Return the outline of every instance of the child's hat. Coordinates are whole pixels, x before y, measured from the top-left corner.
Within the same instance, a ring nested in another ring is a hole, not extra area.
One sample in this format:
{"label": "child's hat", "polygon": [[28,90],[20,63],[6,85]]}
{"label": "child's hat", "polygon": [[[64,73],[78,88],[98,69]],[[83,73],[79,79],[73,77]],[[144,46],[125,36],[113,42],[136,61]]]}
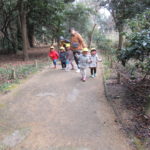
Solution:
{"label": "child's hat", "polygon": [[88,48],[84,48],[83,51],[84,52],[88,52],[89,51]]}
{"label": "child's hat", "polygon": [[65,50],[65,48],[64,47],[60,47],[60,50]]}
{"label": "child's hat", "polygon": [[65,43],[70,43],[70,40],[66,39],[65,38]]}
{"label": "child's hat", "polygon": [[69,48],[70,46],[70,44],[66,44],[66,48]]}
{"label": "child's hat", "polygon": [[94,51],[96,51],[96,48],[91,48],[91,52]]}
{"label": "child's hat", "polygon": [[51,46],[50,49],[54,49],[54,46]]}

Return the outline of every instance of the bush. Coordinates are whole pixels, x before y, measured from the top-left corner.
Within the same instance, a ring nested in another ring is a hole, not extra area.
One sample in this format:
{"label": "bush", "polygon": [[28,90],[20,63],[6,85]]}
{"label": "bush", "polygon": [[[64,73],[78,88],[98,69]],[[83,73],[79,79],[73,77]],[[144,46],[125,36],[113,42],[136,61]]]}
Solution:
{"label": "bush", "polygon": [[143,30],[140,32],[135,32],[131,34],[131,35],[127,37],[129,44],[128,46],[120,51],[118,57],[119,59],[122,63],[125,66],[128,61],[134,59],[132,60],[136,60],[135,67],[142,70],[143,73],[149,74],[150,70],[150,38],[150,30]]}

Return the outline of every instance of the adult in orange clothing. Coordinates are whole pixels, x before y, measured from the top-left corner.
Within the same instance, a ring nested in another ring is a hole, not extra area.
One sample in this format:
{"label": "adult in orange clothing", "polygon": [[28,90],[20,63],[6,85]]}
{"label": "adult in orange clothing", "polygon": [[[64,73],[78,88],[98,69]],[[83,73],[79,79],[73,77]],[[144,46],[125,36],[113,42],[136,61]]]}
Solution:
{"label": "adult in orange clothing", "polygon": [[82,53],[83,48],[86,48],[86,45],[81,35],[76,31],[75,30],[74,28],[71,28],[69,31],[71,35],[70,42],[71,46],[71,50],[73,51],[75,61],[78,67],[77,72],[80,72],[79,67],[79,61],[78,57],[75,56],[80,55],[81,51]]}

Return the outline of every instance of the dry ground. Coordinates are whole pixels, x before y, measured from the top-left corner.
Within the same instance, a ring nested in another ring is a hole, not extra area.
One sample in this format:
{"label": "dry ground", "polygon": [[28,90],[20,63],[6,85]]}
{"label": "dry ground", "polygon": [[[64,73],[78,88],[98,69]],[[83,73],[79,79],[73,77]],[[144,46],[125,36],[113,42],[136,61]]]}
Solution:
{"label": "dry ground", "polygon": [[101,67],[100,67],[97,79],[89,79],[85,84],[80,81],[80,74],[75,73],[74,71],[66,72],[62,70],[54,70],[47,68],[42,72],[35,75],[6,96],[1,96],[0,101],[0,150],[133,150],[124,134],[120,130],[120,126],[115,122],[116,118],[111,107],[108,103],[105,96],[102,78]]}

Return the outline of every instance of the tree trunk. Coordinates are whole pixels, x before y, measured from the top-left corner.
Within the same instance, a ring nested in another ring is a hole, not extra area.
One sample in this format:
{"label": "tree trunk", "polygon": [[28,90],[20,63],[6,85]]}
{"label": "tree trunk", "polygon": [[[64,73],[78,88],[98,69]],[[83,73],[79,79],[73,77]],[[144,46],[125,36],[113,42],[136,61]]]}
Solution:
{"label": "tree trunk", "polygon": [[17,38],[15,33],[17,32],[17,25],[16,24],[10,25],[12,24],[9,24],[8,31],[10,36],[10,40],[13,48],[12,51],[14,53],[16,53],[18,50],[18,43]]}
{"label": "tree trunk", "polygon": [[89,36],[89,43],[88,47],[90,50],[91,47],[92,39],[94,31],[96,27],[96,24],[94,24],[93,28]]}
{"label": "tree trunk", "polygon": [[28,36],[30,48],[31,46],[33,49],[34,45],[34,25],[32,24],[31,26],[28,22]]}
{"label": "tree trunk", "polygon": [[123,35],[122,34],[123,30],[123,26],[122,26],[118,28],[119,36],[118,51],[119,50],[121,50],[123,46]]}
{"label": "tree trunk", "polygon": [[34,47],[35,39],[34,34],[32,34],[29,39],[30,47],[34,48],[32,47]]}
{"label": "tree trunk", "polygon": [[51,45],[53,45],[55,40],[53,36],[51,39]]}
{"label": "tree trunk", "polygon": [[20,15],[21,27],[21,31],[23,43],[23,51],[24,59],[25,61],[29,59],[28,52],[29,45],[27,33],[27,29],[26,16],[26,12],[23,10]]}
{"label": "tree trunk", "polygon": [[121,82],[121,77],[119,71],[117,74],[117,84],[120,84]]}

